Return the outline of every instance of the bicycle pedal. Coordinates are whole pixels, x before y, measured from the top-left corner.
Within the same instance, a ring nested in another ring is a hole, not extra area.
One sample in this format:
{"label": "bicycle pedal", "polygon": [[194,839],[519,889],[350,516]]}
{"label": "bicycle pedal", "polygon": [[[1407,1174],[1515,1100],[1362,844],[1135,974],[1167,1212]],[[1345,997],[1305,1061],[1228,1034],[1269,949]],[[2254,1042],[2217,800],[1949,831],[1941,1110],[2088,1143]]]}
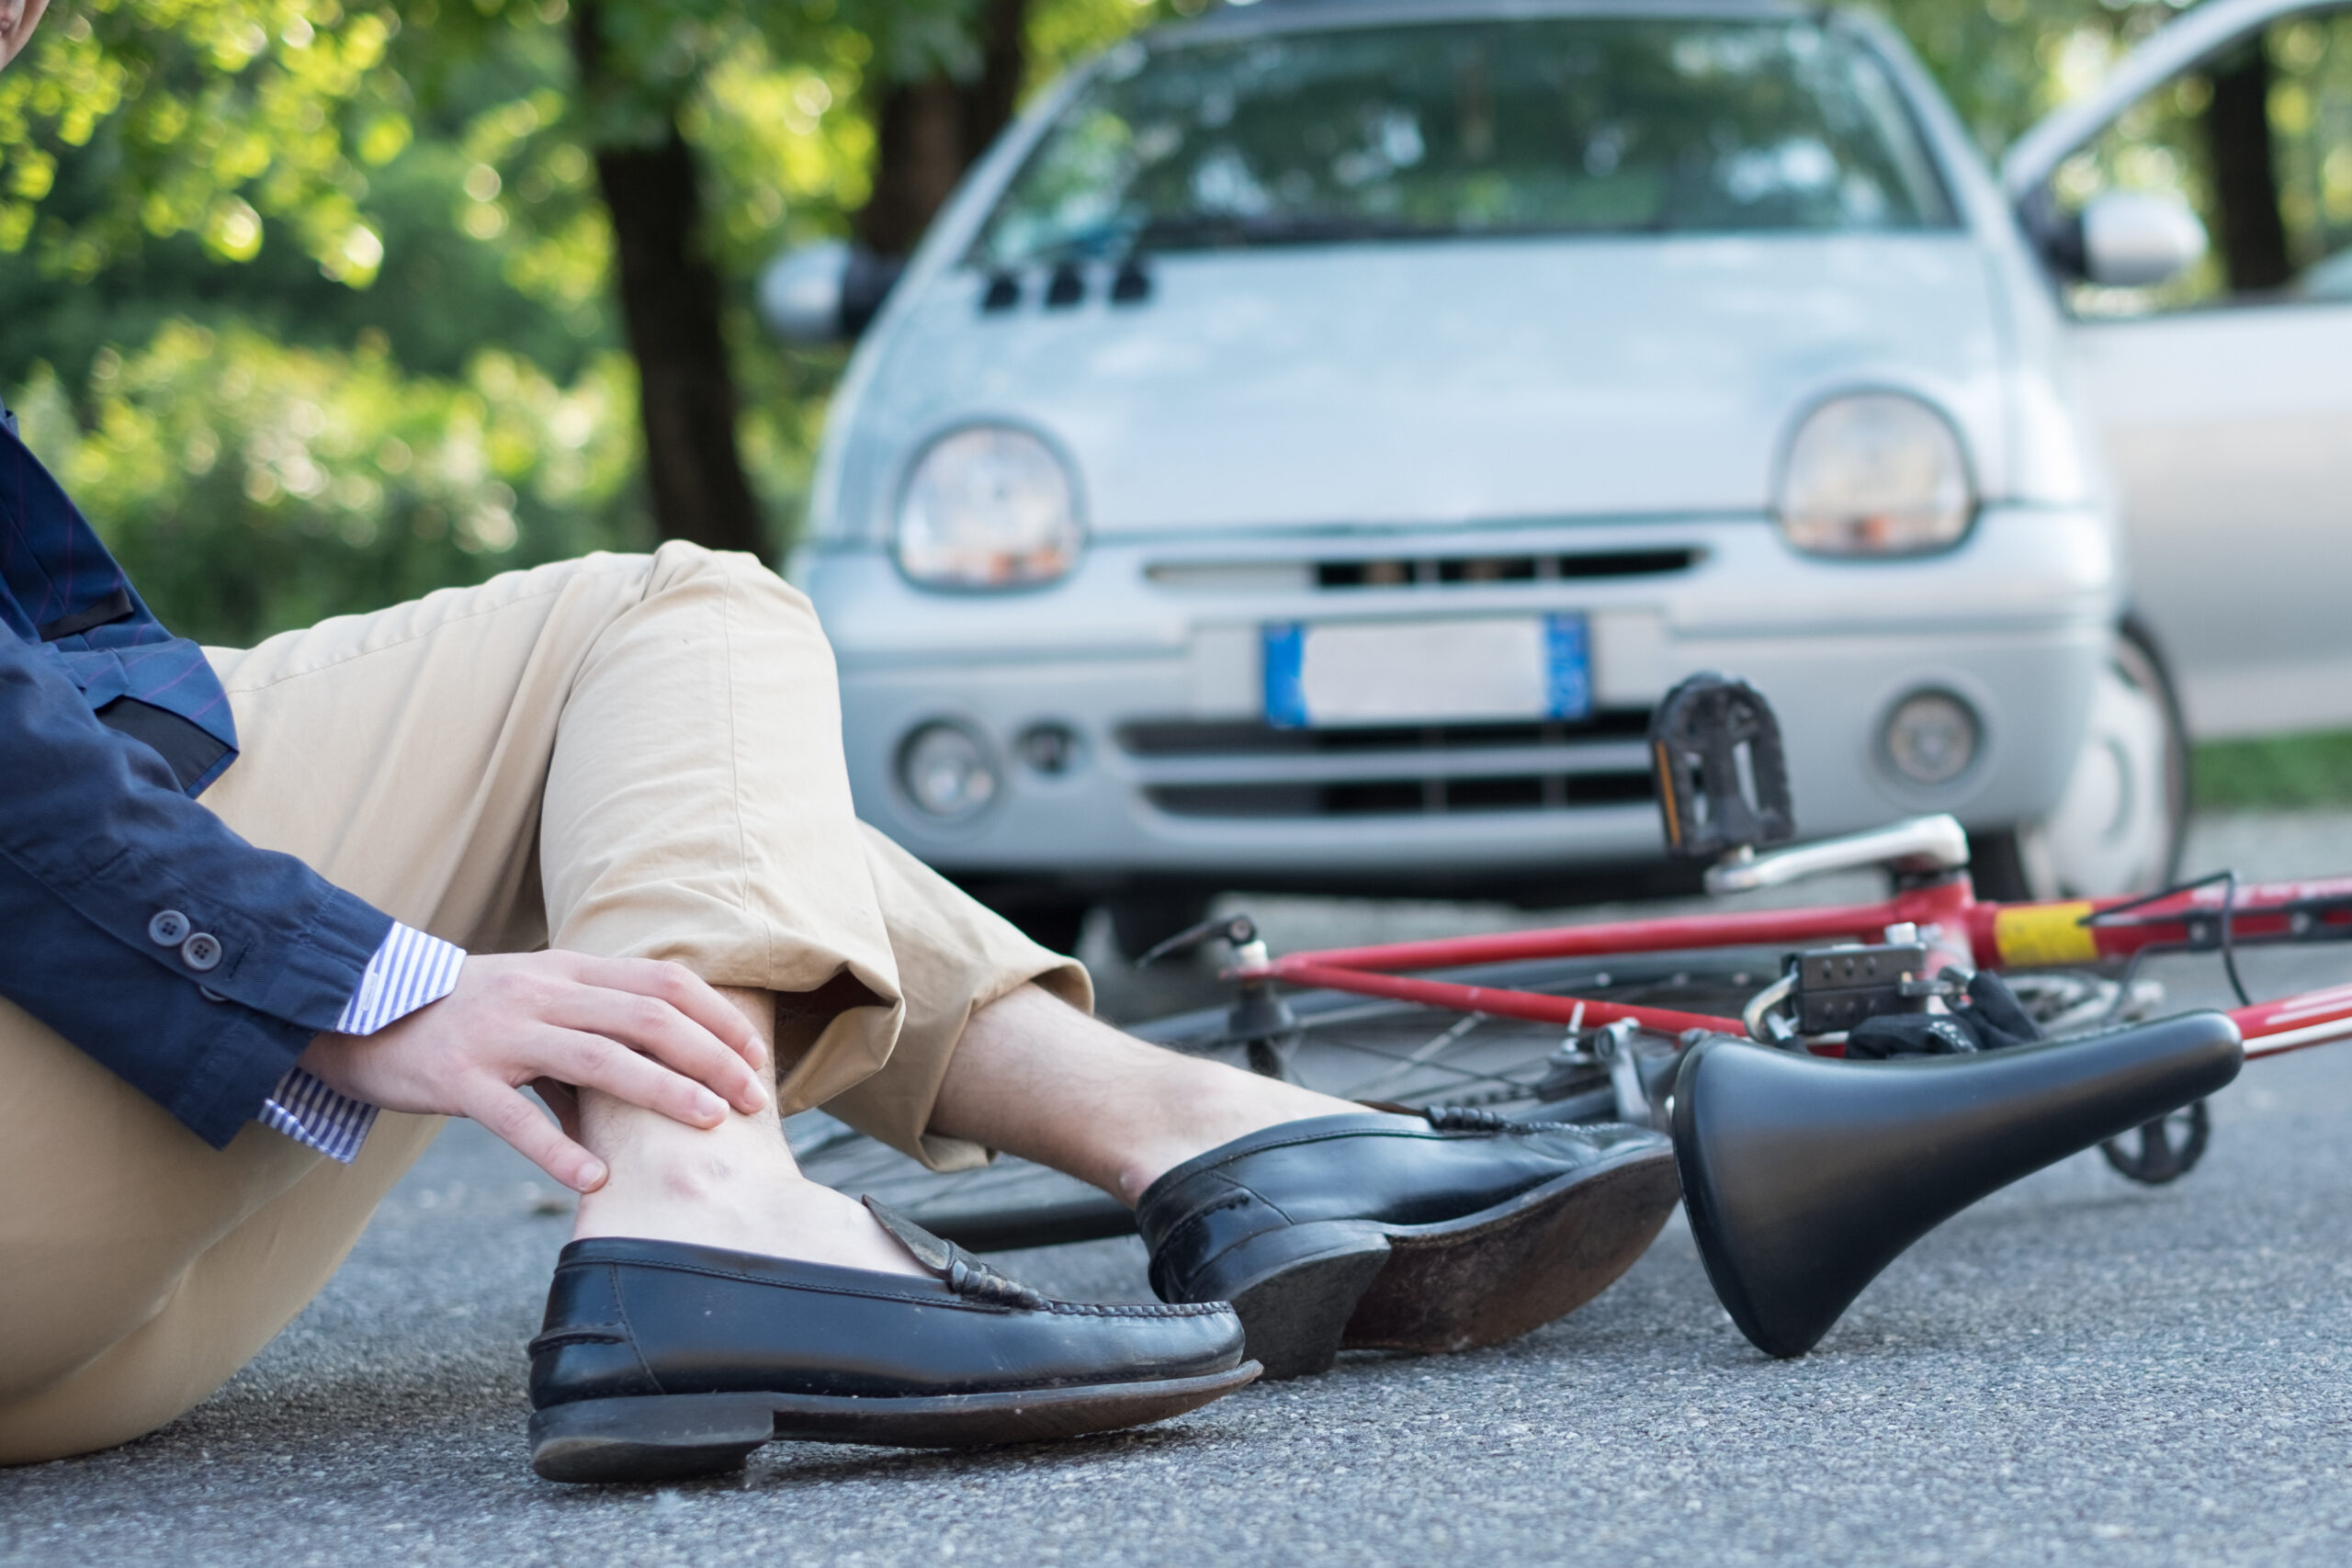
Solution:
{"label": "bicycle pedal", "polygon": [[1711,860],[1793,840],[1796,831],[1783,748],[1776,716],[1762,694],[1744,681],[1713,671],[1690,675],[1669,691],[1651,716],[1648,732],[1668,853],[1679,859]]}

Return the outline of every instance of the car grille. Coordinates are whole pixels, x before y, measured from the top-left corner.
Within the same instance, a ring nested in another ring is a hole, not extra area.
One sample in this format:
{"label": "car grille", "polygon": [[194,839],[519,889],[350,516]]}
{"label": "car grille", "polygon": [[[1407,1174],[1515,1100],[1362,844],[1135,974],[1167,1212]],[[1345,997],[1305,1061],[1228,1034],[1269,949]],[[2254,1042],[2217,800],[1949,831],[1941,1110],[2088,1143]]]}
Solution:
{"label": "car grille", "polygon": [[1167,721],[1129,723],[1115,737],[1153,806],[1174,816],[1228,818],[1295,818],[1568,810],[1647,802],[1653,797],[1643,710],[1611,710],[1582,723],[1520,723],[1311,730],[1278,729],[1258,723]]}
{"label": "car grille", "polygon": [[1227,592],[1241,592],[1356,591],[1662,577],[1687,572],[1703,561],[1705,552],[1698,547],[1669,547],[1627,550],[1291,560],[1159,562],[1147,568],[1147,577],[1158,586],[1179,591]]}
{"label": "car grille", "polygon": [[1326,590],[1655,576],[1683,572],[1696,564],[1700,552],[1687,547],[1600,553],[1325,561],[1315,564],[1316,586]]}

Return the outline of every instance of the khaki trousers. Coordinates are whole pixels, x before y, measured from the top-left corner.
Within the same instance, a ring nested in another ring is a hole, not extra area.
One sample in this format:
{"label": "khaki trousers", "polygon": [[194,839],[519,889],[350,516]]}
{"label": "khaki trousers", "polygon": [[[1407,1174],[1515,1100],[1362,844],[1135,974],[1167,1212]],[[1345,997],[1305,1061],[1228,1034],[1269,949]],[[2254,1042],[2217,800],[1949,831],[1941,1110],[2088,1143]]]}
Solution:
{"label": "khaki trousers", "polygon": [[[1085,972],[1033,943],[854,818],[841,749],[832,657],[806,598],[749,558],[671,543],[650,558],[595,555],[210,655],[232,699],[243,752],[200,802],[255,844],[292,853],[402,921],[475,951],[569,950],[680,960],[713,983],[783,992],[779,1047],[808,1046],[781,1089],[787,1111],[816,1104],[943,1169],[978,1161],[983,1151],[926,1133],[936,1089],[970,1012],[1031,979],[1088,1007]],[[156,1428],[205,1398],[279,1331],[337,1269],[384,1194],[435,1135],[439,1119],[386,1113],[347,1168],[254,1125],[217,1152],[20,1010],[0,1002],[0,1464],[105,1448]]]}

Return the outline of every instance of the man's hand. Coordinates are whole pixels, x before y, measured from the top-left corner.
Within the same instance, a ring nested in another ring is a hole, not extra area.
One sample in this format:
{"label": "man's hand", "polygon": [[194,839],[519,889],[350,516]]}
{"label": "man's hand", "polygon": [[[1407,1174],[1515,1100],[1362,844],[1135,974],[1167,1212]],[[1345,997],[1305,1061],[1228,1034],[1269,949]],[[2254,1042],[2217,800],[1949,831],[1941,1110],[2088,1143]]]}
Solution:
{"label": "man's hand", "polygon": [[5,67],[21,51],[46,10],[49,0],[0,0],[0,67]]}
{"label": "man's hand", "polygon": [[565,1185],[584,1193],[603,1185],[606,1168],[520,1092],[537,1078],[595,1089],[703,1129],[724,1122],[729,1103],[749,1114],[767,1105],[765,1047],[751,1021],[681,964],[647,960],[594,958],[561,950],[526,954],[467,956],[452,993],[367,1037],[325,1032],[315,1037],[297,1064],[339,1093],[393,1111],[464,1116],[480,1122]]}

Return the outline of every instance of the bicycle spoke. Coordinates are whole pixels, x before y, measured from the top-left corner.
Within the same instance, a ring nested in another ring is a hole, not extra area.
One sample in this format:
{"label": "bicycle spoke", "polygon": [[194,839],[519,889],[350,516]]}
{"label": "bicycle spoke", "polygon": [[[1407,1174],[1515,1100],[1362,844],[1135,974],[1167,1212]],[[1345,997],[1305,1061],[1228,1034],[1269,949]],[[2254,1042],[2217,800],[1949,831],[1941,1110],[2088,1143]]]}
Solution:
{"label": "bicycle spoke", "polygon": [[[1415,1063],[1409,1053],[1382,1049],[1359,1039],[1326,1042],[1332,1048],[1350,1050],[1394,1063],[1416,1066],[1448,1074],[1460,1082],[1487,1084],[1522,1093],[1533,1086],[1531,1082],[1440,1060]],[[1355,1098],[1353,1091],[1347,1091],[1343,1097]]]}
{"label": "bicycle spoke", "polygon": [[1488,1015],[1471,1012],[1429,1041],[1396,1066],[1357,1086],[1351,1091],[1350,1098],[1358,1099],[1376,1098],[1379,1091],[1409,1077],[1412,1070],[1425,1065],[1435,1055],[1460,1041],[1485,1021]]}

